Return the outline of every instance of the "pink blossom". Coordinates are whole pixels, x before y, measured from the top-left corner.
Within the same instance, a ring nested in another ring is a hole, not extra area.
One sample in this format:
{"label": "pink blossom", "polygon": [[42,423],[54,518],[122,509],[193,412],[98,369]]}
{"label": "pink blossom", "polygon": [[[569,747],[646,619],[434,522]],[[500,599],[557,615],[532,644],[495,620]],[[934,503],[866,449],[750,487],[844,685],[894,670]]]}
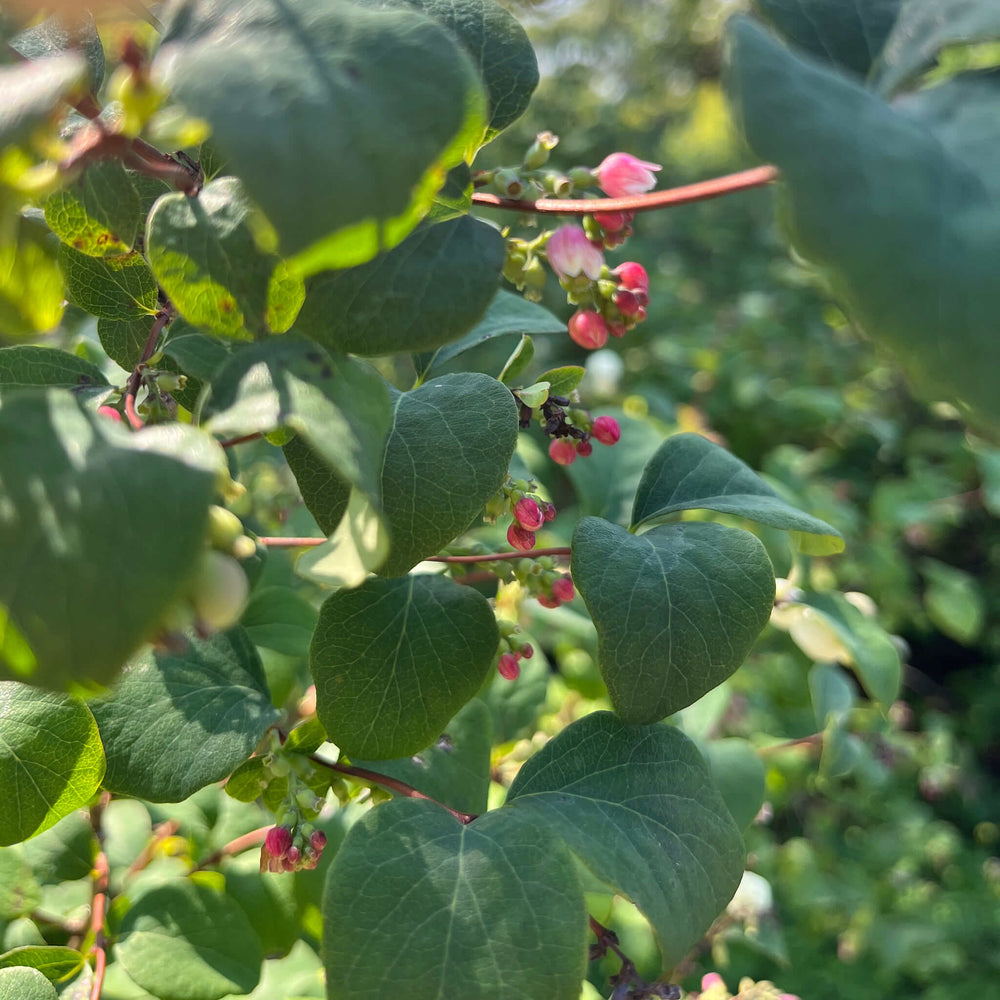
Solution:
{"label": "pink blossom", "polygon": [[560,605],[560,601],[556,598],[542,593],[537,595],[537,601],[542,606],[551,609],[557,609]]}
{"label": "pink blossom", "polygon": [[578,455],[585,458],[590,456],[593,451],[593,447],[588,440],[581,440],[576,443],[576,450]]}
{"label": "pink blossom", "polygon": [[620,426],[615,418],[608,416],[601,416],[594,420],[592,431],[593,436],[601,443],[608,446],[614,445],[620,440],[621,434]]}
{"label": "pink blossom", "polygon": [[701,982],[701,988],[704,992],[715,986],[720,985],[725,989],[725,984],[722,978],[718,973],[713,972],[703,975]]}
{"label": "pink blossom", "polygon": [[501,655],[498,661],[498,671],[504,679],[512,681],[518,678],[520,671],[520,667],[516,656],[509,652]]}
{"label": "pink blossom", "polygon": [[542,503],[544,521],[548,522],[553,521],[557,513],[557,510],[554,504],[547,502]]}
{"label": "pink blossom", "polygon": [[619,287],[632,291],[641,291],[649,293],[649,280],[647,272],[642,264],[632,261],[622,263],[610,272],[618,279]]}
{"label": "pink blossom", "polygon": [[321,854],[327,843],[327,836],[322,830],[314,830],[310,836],[310,846],[317,854]]}
{"label": "pink blossom", "polygon": [[507,539],[509,544],[516,549],[526,551],[534,547],[535,543],[535,533],[525,529],[515,522],[509,526],[507,533]]}
{"label": "pink blossom", "polygon": [[604,213],[595,213],[593,217],[600,227],[607,233],[617,233],[624,229],[631,221],[631,213],[621,212],[608,212]]}
{"label": "pink blossom", "polygon": [[544,522],[544,515],[537,501],[530,497],[525,496],[518,500],[514,507],[513,514],[518,524],[527,531],[533,532],[538,530]]}
{"label": "pink blossom", "polygon": [[635,292],[624,288],[619,288],[613,295],[614,304],[622,315],[629,317],[637,316],[643,307]]}
{"label": "pink blossom", "polygon": [[597,175],[600,188],[610,197],[614,198],[631,196],[645,193],[655,187],[656,179],[653,172],[663,169],[661,165],[641,160],[627,153],[612,153],[593,171]]}
{"label": "pink blossom", "polygon": [[567,603],[573,600],[575,593],[575,589],[572,580],[569,576],[562,576],[555,580],[552,585],[553,596],[561,603]]}
{"label": "pink blossom", "polygon": [[568,328],[571,339],[580,346],[589,349],[595,349],[603,347],[607,342],[609,331],[606,323],[601,315],[593,310],[579,310],[569,319]]}
{"label": "pink blossom", "polygon": [[123,418],[120,412],[112,406],[107,405],[103,405],[97,409],[98,414],[113,421],[121,423]]}
{"label": "pink blossom", "polygon": [[534,650],[531,644],[525,643],[521,648],[519,652],[520,657],[524,659],[528,659],[532,658],[534,654]]}
{"label": "pink blossom", "polygon": [[583,274],[591,280],[596,280],[600,275],[604,263],[601,251],[591,244],[582,228],[574,225],[566,225],[554,231],[546,244],[546,254],[550,265],[561,278],[573,277]]}
{"label": "pink blossom", "polygon": [[291,831],[284,826],[275,826],[268,831],[261,849],[260,864],[260,872],[280,872],[285,870],[285,862],[293,846]]}
{"label": "pink blossom", "polygon": [[577,453],[576,448],[571,440],[567,438],[554,438],[550,443],[548,452],[551,459],[558,464],[566,466],[570,465],[577,458]]}

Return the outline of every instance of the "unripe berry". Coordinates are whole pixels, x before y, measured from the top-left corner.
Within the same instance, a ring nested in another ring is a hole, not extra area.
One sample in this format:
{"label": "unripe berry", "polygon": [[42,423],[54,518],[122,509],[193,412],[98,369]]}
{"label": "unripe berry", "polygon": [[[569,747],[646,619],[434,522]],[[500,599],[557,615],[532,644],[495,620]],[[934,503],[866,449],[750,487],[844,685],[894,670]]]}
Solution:
{"label": "unripe berry", "polygon": [[507,532],[507,538],[508,542],[513,548],[525,551],[529,550],[535,546],[535,533],[525,529],[515,522],[510,525]]}
{"label": "unripe berry", "polygon": [[523,497],[515,504],[513,513],[518,524],[524,529],[531,532],[537,531],[544,522],[544,515],[537,501],[529,497]]}
{"label": "unripe berry", "polygon": [[518,678],[520,672],[520,668],[516,657],[511,653],[503,653],[498,660],[498,671],[504,679],[512,681]]}
{"label": "unripe berry", "polygon": [[246,575],[234,559],[215,550],[209,550],[202,554],[190,597],[191,602],[200,624],[212,631],[220,631],[237,624],[250,592]]}
{"label": "unripe berry", "polygon": [[601,315],[593,310],[579,310],[569,319],[568,328],[571,339],[580,346],[589,349],[595,349],[603,347],[607,342],[609,331],[606,323]]}
{"label": "unripe berry", "polygon": [[621,434],[621,430],[619,424],[613,417],[607,416],[600,416],[594,422],[592,428],[592,435],[601,443],[607,446],[611,446],[615,444],[620,440]]}
{"label": "unripe berry", "polygon": [[243,534],[243,525],[239,518],[226,508],[214,504],[209,506],[208,533],[210,543],[213,548],[226,553],[230,553],[234,544]]}
{"label": "unripe berry", "polygon": [[550,458],[558,464],[567,466],[573,463],[577,456],[576,448],[572,440],[565,438],[554,438],[550,443],[548,451]]}

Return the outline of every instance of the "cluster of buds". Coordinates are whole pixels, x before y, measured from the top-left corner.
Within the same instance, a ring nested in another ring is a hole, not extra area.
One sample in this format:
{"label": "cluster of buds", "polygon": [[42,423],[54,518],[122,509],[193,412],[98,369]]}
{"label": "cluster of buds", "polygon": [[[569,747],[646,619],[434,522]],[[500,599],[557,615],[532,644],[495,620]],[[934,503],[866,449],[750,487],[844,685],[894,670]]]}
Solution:
{"label": "cluster of buds", "polygon": [[554,609],[573,600],[575,596],[575,590],[571,577],[559,570],[553,557],[545,556],[534,560],[528,559],[518,560],[512,569],[513,578],[518,582],[525,593],[534,597],[543,607]]}
{"label": "cluster of buds", "polygon": [[552,521],[556,515],[556,509],[554,505],[542,499],[532,492],[536,487],[535,483],[524,480],[512,480],[509,476],[501,489],[486,505],[484,519],[489,523],[496,523],[497,519],[509,513],[513,518],[507,532],[507,539],[512,548],[527,551],[534,547],[536,539],[535,533],[547,522]]}
{"label": "cluster of buds", "polygon": [[520,629],[517,624],[502,619],[497,621],[501,637],[499,642],[496,667],[499,673],[505,680],[512,681],[517,679],[520,673],[520,660],[533,658],[534,652],[533,646],[519,636]]}
{"label": "cluster of buds", "polygon": [[[546,435],[551,438],[548,450],[550,458],[558,464],[568,466],[578,457],[587,457],[593,453],[592,439],[605,446],[613,446],[620,440],[621,430],[617,420],[610,416],[593,417],[585,410],[572,406],[568,397],[549,395],[538,408],[538,418]],[[520,416],[520,425],[523,429],[529,426],[536,411],[522,401]]]}
{"label": "cluster of buds", "polygon": [[743,977],[740,981],[736,995],[731,994],[721,976],[714,972],[703,975],[701,982],[701,992],[690,994],[691,1000],[799,1000],[798,996],[782,991],[770,981],[754,981],[748,977]]}
{"label": "cluster of buds", "polygon": [[279,824],[268,831],[261,849],[260,864],[260,871],[275,873],[316,869],[327,841],[326,834],[321,830],[315,829],[307,824],[294,827]]}

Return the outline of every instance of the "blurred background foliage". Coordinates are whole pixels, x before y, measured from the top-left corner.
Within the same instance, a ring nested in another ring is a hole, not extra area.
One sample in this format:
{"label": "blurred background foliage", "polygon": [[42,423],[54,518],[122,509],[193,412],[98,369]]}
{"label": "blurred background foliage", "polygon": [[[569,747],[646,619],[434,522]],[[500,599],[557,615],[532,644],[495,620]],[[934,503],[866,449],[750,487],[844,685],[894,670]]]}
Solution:
{"label": "blurred background foliage", "polygon": [[[771,979],[803,997],[922,998],[992,995],[1000,978],[1000,741],[994,721],[1000,717],[1000,449],[971,435],[947,405],[917,401],[897,374],[826,297],[819,279],[796,261],[779,231],[773,191],[765,189],[638,216],[633,237],[608,259],[643,261],[652,276],[649,318],[623,340],[578,361],[587,364],[586,403],[600,410],[619,405],[628,418],[621,448],[640,452],[634,463],[608,453],[568,469],[584,514],[608,503],[608,475],[627,480],[668,428],[709,431],[806,509],[838,526],[848,540],[845,554],[799,567],[814,586],[866,592],[906,651],[903,690],[887,721],[859,697],[852,709],[845,747],[805,743],[763,753],[767,807],[747,832],[751,869],[769,882],[774,902],[752,916],[731,913],[692,964],[684,984],[693,989],[703,971],[716,967],[732,986],[742,975]],[[555,0],[509,3],[537,48],[543,79],[528,114],[485,153],[490,165],[518,161],[536,132],[546,128],[561,136],[552,163],[594,165],[616,149],[664,164],[658,187],[670,187],[754,165],[731,126],[720,81],[723,23],[741,4],[723,0]],[[714,699],[716,714],[699,735],[797,740],[817,731],[809,690],[810,662],[784,635],[768,629],[751,660]],[[565,638],[550,651],[565,682],[583,698],[594,693],[592,665],[568,612]],[[641,925],[621,906],[620,931],[641,952]],[[772,549],[778,572],[788,571],[787,555]],[[564,311],[557,286],[545,304]],[[567,487],[556,501],[574,502]],[[574,345],[558,343],[560,359]]]}

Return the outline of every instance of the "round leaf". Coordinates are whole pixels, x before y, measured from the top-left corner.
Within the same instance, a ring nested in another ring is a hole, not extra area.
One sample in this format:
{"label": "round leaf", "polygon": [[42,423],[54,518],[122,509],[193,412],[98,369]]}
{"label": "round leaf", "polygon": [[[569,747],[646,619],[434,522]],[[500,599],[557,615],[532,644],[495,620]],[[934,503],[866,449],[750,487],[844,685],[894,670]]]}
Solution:
{"label": "round leaf", "polygon": [[0,968],[0,1000],[57,1000],[57,994],[54,987],[42,973],[35,969],[24,967]]}

